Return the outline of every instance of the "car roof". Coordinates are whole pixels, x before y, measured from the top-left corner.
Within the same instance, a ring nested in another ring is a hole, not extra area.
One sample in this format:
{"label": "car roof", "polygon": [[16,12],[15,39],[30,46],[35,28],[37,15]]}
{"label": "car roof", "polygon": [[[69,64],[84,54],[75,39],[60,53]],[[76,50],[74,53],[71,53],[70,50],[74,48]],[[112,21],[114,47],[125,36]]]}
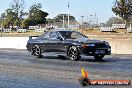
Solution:
{"label": "car roof", "polygon": [[66,29],[64,30],[60,29],[56,29],[52,31],[55,32],[67,32],[68,31],[73,32],[75,30]]}

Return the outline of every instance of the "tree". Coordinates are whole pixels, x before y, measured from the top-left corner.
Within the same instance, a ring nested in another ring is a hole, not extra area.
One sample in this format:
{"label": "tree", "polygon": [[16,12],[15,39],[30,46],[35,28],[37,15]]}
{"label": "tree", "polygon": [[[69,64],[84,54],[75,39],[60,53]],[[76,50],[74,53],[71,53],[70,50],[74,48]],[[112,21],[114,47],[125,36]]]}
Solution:
{"label": "tree", "polygon": [[106,22],[106,26],[112,26],[112,24],[123,24],[124,23],[122,19],[117,17],[113,17],[109,18],[110,19]]}
{"label": "tree", "polygon": [[22,18],[23,14],[25,13],[23,12],[25,4],[25,0],[13,0],[13,3],[11,3],[11,9],[17,14],[17,18]]}
{"label": "tree", "polygon": [[[54,18],[55,21],[58,22],[62,22],[63,21],[63,17],[64,15],[64,20],[67,21],[68,21],[68,14],[60,14],[55,17]],[[74,16],[69,15],[69,20],[72,21],[76,21]]]}
{"label": "tree", "polygon": [[52,24],[56,21],[54,19],[48,18],[46,22],[48,23],[52,23]]}
{"label": "tree", "polygon": [[11,7],[4,11],[6,12],[1,14],[2,22],[4,27],[7,28],[11,25],[11,26],[15,25],[16,26],[20,26],[21,25],[21,21],[23,18],[22,19],[23,15],[25,15],[24,11],[23,13],[25,1],[23,0],[13,0],[12,4],[11,2],[10,5]]}
{"label": "tree", "polygon": [[[14,24],[14,22],[17,18],[17,16],[15,12],[14,13],[12,9],[8,9],[5,11],[6,12],[1,15],[2,16],[3,15],[2,19],[2,23],[4,27],[4,28],[8,28],[9,26],[13,26]],[[6,15],[5,16],[5,14],[6,14]]]}
{"label": "tree", "polygon": [[83,26],[83,28],[90,28],[91,25],[93,25],[88,22],[82,22],[84,23],[80,26]]}
{"label": "tree", "polygon": [[4,19],[6,17],[5,13],[2,13],[1,15],[1,19]]}
{"label": "tree", "polygon": [[43,24],[46,23],[46,18],[44,18],[48,16],[48,13],[41,10],[42,6],[40,3],[36,3],[38,4],[35,4],[30,7],[29,14],[29,18],[35,22],[31,25]]}
{"label": "tree", "polygon": [[112,11],[117,15],[122,18],[123,18],[123,19],[125,22],[125,24],[127,20],[130,15],[132,15],[132,0],[116,0],[113,7],[112,6]]}
{"label": "tree", "polygon": [[29,25],[34,25],[31,23],[33,23],[31,19],[29,18],[25,19],[22,21],[22,27],[24,28],[28,28]]}

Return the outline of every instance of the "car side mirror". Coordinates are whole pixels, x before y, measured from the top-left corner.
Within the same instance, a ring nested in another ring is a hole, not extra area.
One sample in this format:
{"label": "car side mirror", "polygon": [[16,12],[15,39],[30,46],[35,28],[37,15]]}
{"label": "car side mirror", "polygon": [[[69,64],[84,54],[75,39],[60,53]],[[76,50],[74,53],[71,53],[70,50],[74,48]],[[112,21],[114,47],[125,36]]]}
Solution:
{"label": "car side mirror", "polygon": [[63,38],[61,37],[56,38],[60,40],[63,41]]}

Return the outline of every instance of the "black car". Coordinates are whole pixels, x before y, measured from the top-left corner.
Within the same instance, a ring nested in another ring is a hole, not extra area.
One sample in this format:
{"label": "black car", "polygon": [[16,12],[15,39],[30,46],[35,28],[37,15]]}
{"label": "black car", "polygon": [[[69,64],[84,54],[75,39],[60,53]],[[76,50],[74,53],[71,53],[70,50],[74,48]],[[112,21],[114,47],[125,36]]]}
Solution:
{"label": "black car", "polygon": [[[94,56],[95,60],[102,60],[102,58],[106,55],[110,55],[111,53],[111,47],[108,42],[97,40],[92,40],[88,38],[88,37],[84,35],[79,32],[74,31],[70,30],[54,30],[52,31],[46,32],[40,36],[30,36],[26,46],[28,51],[32,53],[31,54],[35,56],[40,57],[42,56],[42,53],[47,52],[63,52],[67,55],[69,59],[75,61],[80,59],[82,54],[90,56]],[[38,37],[34,39],[33,38],[33,37]]]}

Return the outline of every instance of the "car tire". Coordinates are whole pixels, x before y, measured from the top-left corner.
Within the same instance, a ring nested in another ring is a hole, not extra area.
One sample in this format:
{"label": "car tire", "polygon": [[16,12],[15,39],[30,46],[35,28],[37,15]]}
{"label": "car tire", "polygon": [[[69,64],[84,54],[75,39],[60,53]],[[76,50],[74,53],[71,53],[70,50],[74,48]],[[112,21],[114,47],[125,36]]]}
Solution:
{"label": "car tire", "polygon": [[38,45],[34,45],[32,48],[31,54],[38,57],[38,58],[42,58],[44,56],[42,55],[41,54],[41,49]]}
{"label": "car tire", "polygon": [[76,61],[80,59],[80,54],[78,48],[75,46],[70,46],[67,51],[67,55],[69,59],[69,60],[74,61]]}
{"label": "car tire", "polygon": [[98,61],[102,61],[104,56],[106,55],[94,55],[95,60]]}

